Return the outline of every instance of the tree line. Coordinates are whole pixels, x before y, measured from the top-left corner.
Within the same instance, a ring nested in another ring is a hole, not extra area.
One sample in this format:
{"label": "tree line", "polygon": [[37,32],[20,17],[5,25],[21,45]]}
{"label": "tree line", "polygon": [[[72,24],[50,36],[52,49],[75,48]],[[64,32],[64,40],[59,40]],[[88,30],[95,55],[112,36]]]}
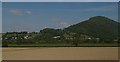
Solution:
{"label": "tree line", "polygon": [[84,34],[80,34],[72,32],[66,30],[58,29],[48,28],[44,28],[46,29],[40,30],[40,32],[29,32],[25,31],[21,32],[9,32],[3,33],[2,38],[2,42],[3,40],[2,44],[5,48],[6,47],[10,45],[35,45],[33,46],[38,45],[46,44],[44,46],[50,45],[49,44],[58,46],[61,45],[77,46],[80,44],[83,44],[88,43],[86,44],[95,43],[93,44],[102,43],[117,43],[118,41],[119,40],[106,41],[103,39],[96,37],[91,36]]}

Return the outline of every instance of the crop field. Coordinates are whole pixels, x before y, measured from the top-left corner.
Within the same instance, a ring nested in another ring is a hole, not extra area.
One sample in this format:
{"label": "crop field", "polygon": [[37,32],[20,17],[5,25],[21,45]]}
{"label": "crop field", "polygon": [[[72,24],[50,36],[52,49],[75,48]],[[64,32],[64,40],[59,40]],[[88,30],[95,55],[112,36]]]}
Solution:
{"label": "crop field", "polygon": [[118,47],[31,47],[27,48],[23,47],[20,48],[16,47],[17,48],[13,47],[15,48],[11,47],[7,47],[9,48],[3,48],[2,57],[3,60],[118,60]]}

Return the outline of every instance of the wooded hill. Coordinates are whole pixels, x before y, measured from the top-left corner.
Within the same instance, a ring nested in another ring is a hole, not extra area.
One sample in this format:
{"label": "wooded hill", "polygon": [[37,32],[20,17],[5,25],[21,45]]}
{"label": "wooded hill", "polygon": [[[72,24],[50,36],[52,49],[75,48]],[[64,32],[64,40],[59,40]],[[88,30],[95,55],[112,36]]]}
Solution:
{"label": "wooded hill", "polygon": [[120,25],[120,23],[117,22],[106,17],[102,16],[97,16],[93,17],[87,20],[74,25],[70,26],[67,28],[65,28],[65,30],[76,33],[81,34],[83,34],[91,36],[100,38],[104,40],[109,40],[118,39],[118,25]]}

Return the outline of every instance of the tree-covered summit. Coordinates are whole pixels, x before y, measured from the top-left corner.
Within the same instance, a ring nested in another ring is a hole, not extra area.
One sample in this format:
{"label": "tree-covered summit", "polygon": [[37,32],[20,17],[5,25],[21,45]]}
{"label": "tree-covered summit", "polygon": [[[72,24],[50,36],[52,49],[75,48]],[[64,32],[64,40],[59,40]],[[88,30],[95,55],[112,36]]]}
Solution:
{"label": "tree-covered summit", "polygon": [[87,20],[74,25],[68,26],[70,27],[65,28],[65,30],[73,32],[80,34],[84,34],[96,37],[98,37],[104,40],[111,40],[119,38],[118,37],[118,26],[120,23],[117,22],[106,17],[102,16],[97,16],[90,18]]}

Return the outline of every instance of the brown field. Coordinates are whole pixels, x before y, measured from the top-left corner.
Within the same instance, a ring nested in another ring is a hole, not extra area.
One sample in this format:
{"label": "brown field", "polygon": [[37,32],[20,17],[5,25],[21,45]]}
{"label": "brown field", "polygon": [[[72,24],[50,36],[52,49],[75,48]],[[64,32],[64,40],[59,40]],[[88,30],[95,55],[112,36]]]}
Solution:
{"label": "brown field", "polygon": [[117,60],[118,58],[118,48],[116,47],[48,47],[50,48],[45,47],[43,48],[3,48],[2,57],[3,60]]}

